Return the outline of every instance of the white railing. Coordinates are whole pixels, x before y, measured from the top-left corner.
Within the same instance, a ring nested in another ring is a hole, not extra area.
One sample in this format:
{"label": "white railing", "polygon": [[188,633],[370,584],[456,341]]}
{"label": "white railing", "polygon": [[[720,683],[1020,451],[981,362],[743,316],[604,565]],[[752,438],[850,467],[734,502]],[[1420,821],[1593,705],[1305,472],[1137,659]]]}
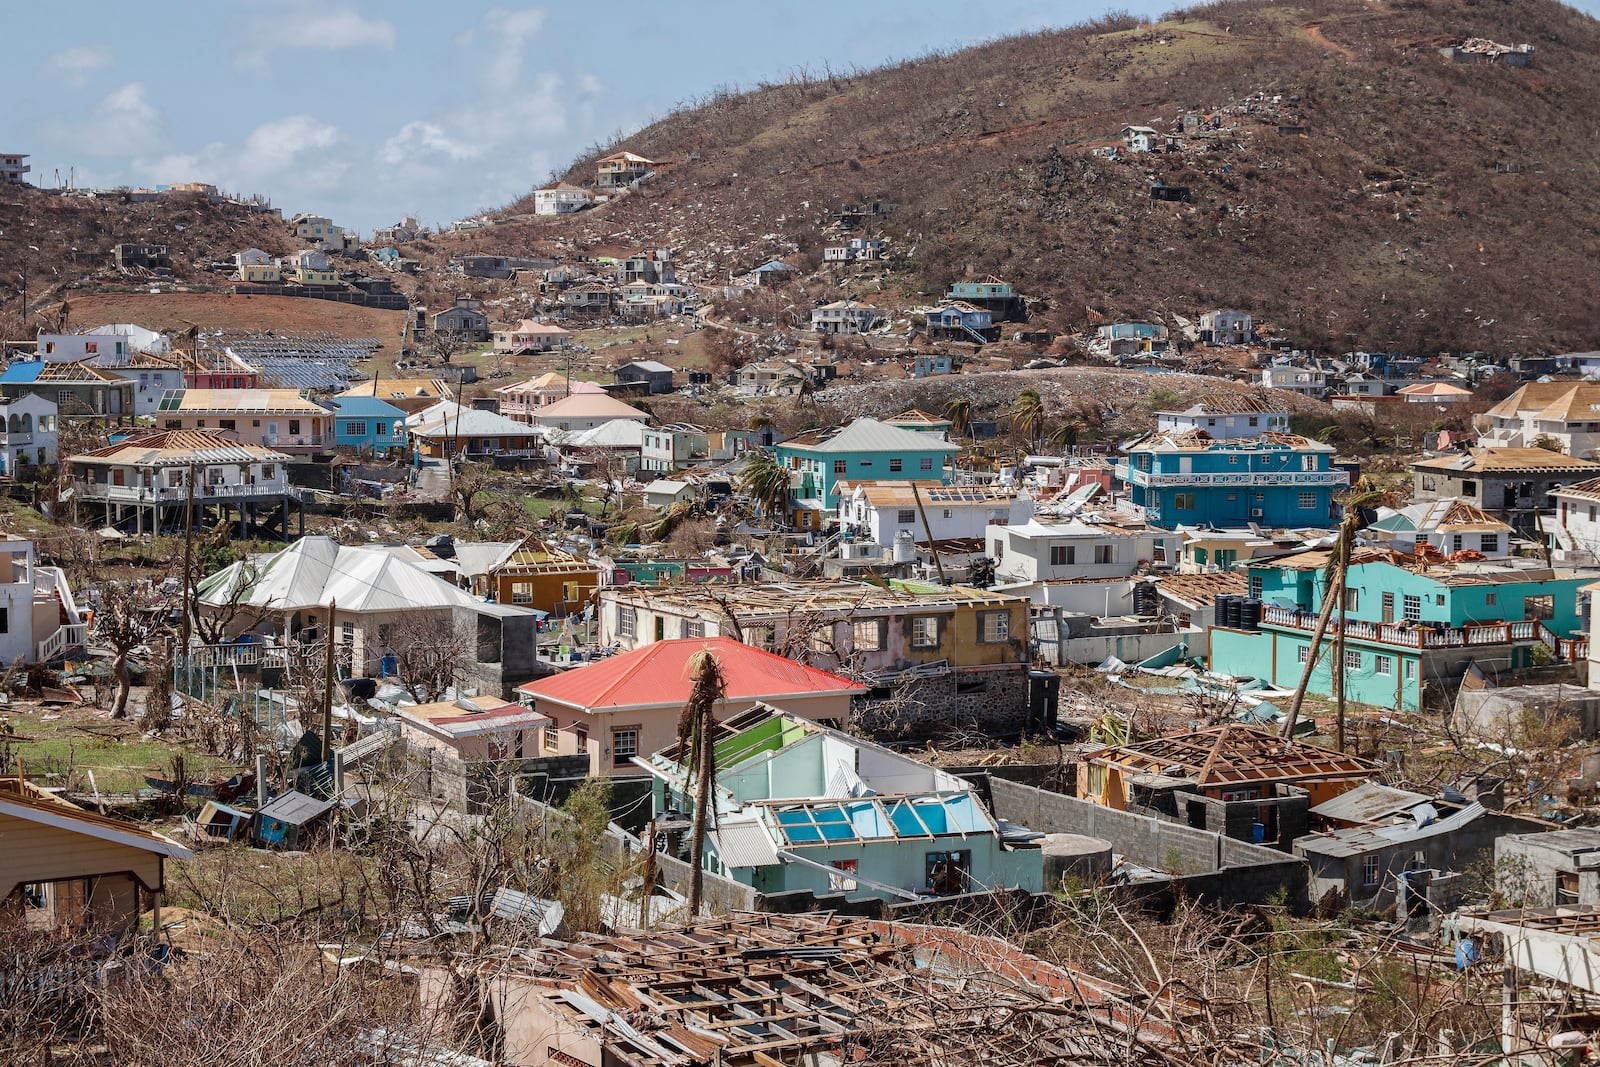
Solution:
{"label": "white railing", "polygon": [[47,663],[59,657],[69,648],[82,646],[85,642],[87,626],[83,623],[63,625],[38,645],[38,660],[43,663]]}
{"label": "white railing", "polygon": [[1349,484],[1349,474],[1344,471],[1298,471],[1288,470],[1272,472],[1263,471],[1240,473],[1193,473],[1155,474],[1125,465],[1119,465],[1116,470],[1119,477],[1132,484],[1149,487],[1264,486],[1344,486]]}
{"label": "white railing", "polygon": [[296,435],[284,436],[267,434],[263,439],[263,446],[268,447],[286,448],[293,447],[319,447],[331,442],[322,435]]}
{"label": "white railing", "polygon": [[[1384,623],[1348,619],[1343,623],[1345,637],[1357,640],[1420,649],[1473,647],[1542,640],[1564,659],[1583,658],[1587,652],[1587,639],[1562,639],[1538,620],[1475,624],[1457,628],[1426,624]],[[1267,605],[1263,607],[1261,620],[1263,624],[1310,632],[1316,629],[1317,613]],[[1340,619],[1331,616],[1325,633],[1330,638],[1340,631]]]}
{"label": "white railing", "polygon": [[[188,499],[189,489],[184,485],[164,487],[114,485],[107,483],[75,481],[74,486],[84,499],[147,504],[158,503],[183,503]],[[213,485],[196,484],[193,498],[198,502],[221,499],[280,496],[286,495],[299,500],[300,494],[297,488],[286,483],[273,482],[245,484],[234,483]]]}

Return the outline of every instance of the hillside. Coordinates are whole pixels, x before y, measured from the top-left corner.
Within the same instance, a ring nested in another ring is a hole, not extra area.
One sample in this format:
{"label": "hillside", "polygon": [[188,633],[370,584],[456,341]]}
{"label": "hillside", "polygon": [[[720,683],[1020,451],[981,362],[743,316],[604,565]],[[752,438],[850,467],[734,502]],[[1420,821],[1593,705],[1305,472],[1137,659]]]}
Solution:
{"label": "hillside", "polygon": [[[669,244],[707,270],[746,269],[777,253],[814,265],[838,208],[883,200],[899,207],[874,225],[903,257],[880,283],[910,301],[957,278],[997,273],[1048,304],[1043,321],[1078,328],[1098,316],[1190,316],[1219,305],[1249,308],[1303,345],[1419,350],[1566,350],[1594,347],[1600,316],[1585,295],[1600,246],[1600,149],[1590,134],[1600,119],[1600,23],[1551,0],[1317,0],[1303,4],[1235,1],[1192,8],[1154,26],[1121,21],[1018,37],[866,73],[806,79],[697,102],[610,146],[673,163],[637,191],[575,217],[533,219],[530,198],[506,208],[492,234],[503,254],[561,239],[581,250]],[[1126,123],[1172,132],[1180,114],[1218,128],[1185,132],[1185,152],[1098,158]],[[1451,61],[1438,47],[1473,37],[1535,46],[1531,67]],[[854,282],[829,270],[808,278],[795,299],[831,298]],[[1148,194],[1153,183],[1187,187],[1190,203],[1157,202]],[[566,180],[593,181],[592,156],[574,163]]]}

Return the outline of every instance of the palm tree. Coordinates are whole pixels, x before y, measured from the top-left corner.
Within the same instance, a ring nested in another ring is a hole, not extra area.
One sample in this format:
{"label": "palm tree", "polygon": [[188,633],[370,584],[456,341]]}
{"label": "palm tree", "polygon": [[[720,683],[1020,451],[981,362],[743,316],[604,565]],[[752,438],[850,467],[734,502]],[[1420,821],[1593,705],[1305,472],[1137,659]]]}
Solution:
{"label": "palm tree", "polygon": [[774,428],[774,422],[770,414],[763,411],[751,415],[747,425],[749,430],[760,435],[763,444],[772,444],[772,435]]}
{"label": "palm tree", "polygon": [[1050,434],[1048,438],[1049,442],[1064,454],[1076,447],[1082,427],[1077,420],[1068,420],[1057,426]]}
{"label": "palm tree", "polygon": [[1014,434],[1019,437],[1026,448],[1037,441],[1042,432],[1045,418],[1044,404],[1037,390],[1030,388],[1022,391],[1013,405],[1010,414],[1010,418]]}
{"label": "palm tree", "polygon": [[696,779],[691,835],[691,882],[688,900],[688,913],[691,918],[698,914],[703,894],[703,852],[709,808],[714,801],[712,790],[715,774],[715,751],[714,746],[715,708],[725,695],[727,682],[716,656],[708,649],[702,649],[689,659],[688,669],[692,682],[691,693],[678,724],[678,751],[686,769]]}
{"label": "palm tree", "polygon": [[745,467],[739,478],[740,488],[752,498],[764,514],[771,518],[781,518],[785,512],[790,488],[790,475],[771,452],[762,451]]}
{"label": "palm tree", "polygon": [[[1342,604],[1345,598],[1345,582],[1351,557],[1362,522],[1361,512],[1388,504],[1393,498],[1393,493],[1363,475],[1344,500],[1345,514],[1340,525],[1335,545],[1324,572],[1324,595],[1303,671],[1281,731],[1286,742],[1292,742],[1294,731],[1312,673],[1318,663],[1324,637],[1336,604]],[[1337,655],[1329,670],[1337,694],[1337,741],[1340,751],[1344,749],[1344,692],[1342,655]],[[1345,627],[1341,610],[1341,626],[1336,639],[1341,646]]]}
{"label": "palm tree", "polygon": [[687,501],[678,501],[667,508],[659,519],[648,527],[650,539],[657,542],[666,541],[693,513],[693,505]]}
{"label": "palm tree", "polygon": [[968,397],[958,396],[949,401],[945,409],[946,418],[950,420],[950,432],[952,436],[957,438],[967,436],[970,430],[971,402]]}

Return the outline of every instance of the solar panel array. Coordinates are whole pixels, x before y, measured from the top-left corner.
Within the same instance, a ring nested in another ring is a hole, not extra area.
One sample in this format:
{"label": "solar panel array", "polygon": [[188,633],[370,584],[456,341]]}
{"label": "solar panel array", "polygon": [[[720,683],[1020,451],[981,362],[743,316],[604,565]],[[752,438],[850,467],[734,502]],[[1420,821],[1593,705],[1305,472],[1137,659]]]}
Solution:
{"label": "solar panel array", "polygon": [[222,334],[206,340],[209,346],[223,348],[260,370],[260,386],[264,388],[287,388],[318,391],[343,390],[352,381],[366,377],[354,365],[370,357],[383,343],[377,338],[345,338],[325,331],[293,334],[271,333]]}

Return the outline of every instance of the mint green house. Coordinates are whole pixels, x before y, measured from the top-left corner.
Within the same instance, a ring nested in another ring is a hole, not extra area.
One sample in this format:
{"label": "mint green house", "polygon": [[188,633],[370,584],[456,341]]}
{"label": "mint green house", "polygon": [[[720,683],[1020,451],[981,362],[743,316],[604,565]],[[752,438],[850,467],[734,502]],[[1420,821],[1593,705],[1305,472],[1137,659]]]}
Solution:
{"label": "mint green house", "polygon": [[[1376,549],[1359,549],[1349,572],[1343,621],[1345,646],[1341,662],[1335,664],[1332,644],[1342,613],[1335,612],[1307,690],[1315,695],[1333,696],[1333,669],[1342,671],[1348,700],[1392,710],[1419,711],[1428,695],[1450,693],[1472,666],[1490,675],[1554,660],[1574,662],[1588,655],[1579,590],[1593,578],[1575,571],[1523,565],[1513,560],[1425,564],[1413,556]],[[1297,685],[1304,670],[1323,597],[1328,549],[1314,549],[1247,565],[1249,597],[1261,603],[1258,628],[1213,627],[1210,632],[1210,669],[1216,673],[1257,678],[1288,689]]]}
{"label": "mint green house", "polygon": [[838,510],[838,482],[891,481],[949,482],[957,447],[943,439],[942,434],[920,432],[863,417],[844,426],[808,431],[773,446],[779,463],[791,471],[791,510],[800,529],[816,528],[823,515]]}
{"label": "mint green house", "polygon": [[[916,900],[1007,887],[1039,892],[1043,889],[1043,858],[1038,835],[1009,827],[1005,836],[970,783],[953,775],[764,704],[717,725],[715,803],[704,855],[705,868],[767,894],[798,891],[892,900]],[[675,746],[636,762],[654,776],[654,814],[693,813],[694,780]]]}

